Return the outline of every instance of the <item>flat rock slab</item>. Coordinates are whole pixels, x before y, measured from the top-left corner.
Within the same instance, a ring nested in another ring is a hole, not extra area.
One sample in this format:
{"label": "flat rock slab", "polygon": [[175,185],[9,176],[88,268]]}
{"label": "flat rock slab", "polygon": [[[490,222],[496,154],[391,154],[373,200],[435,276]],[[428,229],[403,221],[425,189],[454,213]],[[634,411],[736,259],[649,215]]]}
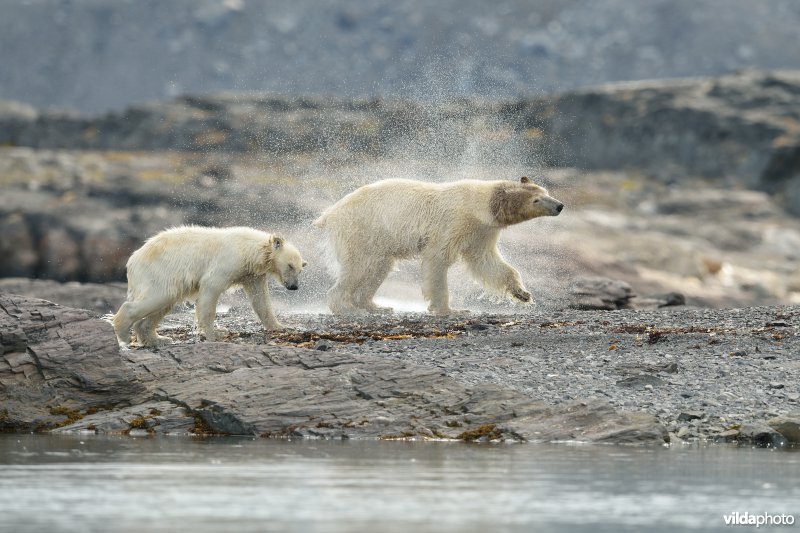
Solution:
{"label": "flat rock slab", "polygon": [[119,348],[110,325],[86,312],[31,298],[0,294],[0,341],[3,353],[0,365],[0,428],[6,431],[52,430],[115,433],[206,433],[335,438],[446,438],[468,440],[559,441],[663,443],[667,432],[651,414],[619,412],[605,402],[594,400],[551,406],[511,388],[485,383],[468,386],[450,377],[440,368],[385,357],[379,353],[356,354],[269,345],[226,343],[179,343],[158,351]]}

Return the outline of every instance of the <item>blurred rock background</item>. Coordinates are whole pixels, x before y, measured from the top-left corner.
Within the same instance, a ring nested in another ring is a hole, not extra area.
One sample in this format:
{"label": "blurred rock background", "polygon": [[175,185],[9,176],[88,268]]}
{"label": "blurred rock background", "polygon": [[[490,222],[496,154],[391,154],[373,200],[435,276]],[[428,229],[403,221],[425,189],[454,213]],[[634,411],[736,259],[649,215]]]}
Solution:
{"label": "blurred rock background", "polygon": [[133,103],[227,90],[351,96],[407,96],[426,99],[457,96],[508,97],[569,90],[613,81],[723,74],[739,68],[800,68],[797,46],[800,6],[795,0],[536,0],[438,0],[351,0],[346,2],[257,0],[28,0],[3,2],[0,20],[0,48],[3,52],[0,73],[0,95],[41,108],[58,107],[93,113],[122,109]]}
{"label": "blurred rock background", "polygon": [[[108,3],[94,0],[35,0],[4,5],[0,25],[0,191],[0,290],[33,291],[22,278],[103,283],[123,283],[127,257],[145,238],[168,226],[185,223],[226,225],[245,224],[286,233],[312,261],[301,297],[307,308],[320,310],[330,279],[320,235],[308,225],[323,208],[360,185],[391,176],[440,181],[465,178],[514,179],[530,174],[568,205],[561,217],[518,225],[505,232],[500,246],[542,306],[559,307],[577,294],[611,307],[661,305],[680,293],[689,305],[734,306],[800,302],[800,78],[797,34],[800,6],[793,1],[625,1],[621,0],[518,2],[258,2],[242,0]],[[378,295],[388,303],[422,310],[417,265],[403,263]],[[455,305],[496,309],[509,304],[489,298],[456,267],[451,280]],[[98,312],[118,304],[104,293],[90,302]],[[51,283],[38,289],[58,293]]]}

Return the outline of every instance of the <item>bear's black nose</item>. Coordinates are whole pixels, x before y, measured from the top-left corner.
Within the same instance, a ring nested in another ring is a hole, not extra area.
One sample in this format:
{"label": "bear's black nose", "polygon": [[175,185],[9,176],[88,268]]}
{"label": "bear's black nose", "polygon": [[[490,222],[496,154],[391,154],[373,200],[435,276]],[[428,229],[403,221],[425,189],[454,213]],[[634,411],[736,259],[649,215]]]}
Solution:
{"label": "bear's black nose", "polygon": [[298,289],[298,285],[296,284],[292,284],[294,285],[288,285],[286,288],[289,290],[296,290]]}
{"label": "bear's black nose", "polygon": [[564,206],[565,205],[560,203],[556,208],[557,212],[559,213],[563,210]]}

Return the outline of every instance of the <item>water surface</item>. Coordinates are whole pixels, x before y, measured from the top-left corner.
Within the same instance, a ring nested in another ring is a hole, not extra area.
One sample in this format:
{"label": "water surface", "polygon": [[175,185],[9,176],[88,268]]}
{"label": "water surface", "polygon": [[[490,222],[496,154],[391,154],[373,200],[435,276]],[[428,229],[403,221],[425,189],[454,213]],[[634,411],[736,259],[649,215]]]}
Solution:
{"label": "water surface", "polygon": [[728,530],[722,516],[735,511],[762,514],[792,513],[800,520],[800,452],[710,447],[642,448],[614,446],[528,445],[474,445],[434,442],[277,441],[261,439],[164,437],[159,438],[29,435],[0,435],[0,531],[100,531],[293,531],[326,532],[373,531],[451,531],[468,532],[515,531],[715,531]]}

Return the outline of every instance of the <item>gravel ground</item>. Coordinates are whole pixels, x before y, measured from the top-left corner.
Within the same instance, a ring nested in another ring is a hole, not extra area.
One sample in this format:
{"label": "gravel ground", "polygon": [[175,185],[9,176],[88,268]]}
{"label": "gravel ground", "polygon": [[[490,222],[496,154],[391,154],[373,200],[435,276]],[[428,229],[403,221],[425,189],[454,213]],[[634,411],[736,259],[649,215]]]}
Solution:
{"label": "gravel ground", "polygon": [[[379,353],[389,357],[439,367],[451,377],[467,385],[490,383],[511,387],[553,405],[578,399],[604,398],[622,411],[646,411],[657,416],[674,438],[686,440],[735,440],[743,426],[763,424],[772,417],[800,412],[800,307],[757,307],[738,309],[671,308],[653,311],[536,311],[511,315],[477,314],[440,318],[417,313],[341,318],[323,314],[279,314],[288,329],[266,335],[248,307],[233,306],[227,313],[218,313],[217,326],[229,330],[226,340],[241,343],[293,345],[350,353]],[[200,341],[189,311],[170,315],[162,325],[163,333],[188,344]]]}

